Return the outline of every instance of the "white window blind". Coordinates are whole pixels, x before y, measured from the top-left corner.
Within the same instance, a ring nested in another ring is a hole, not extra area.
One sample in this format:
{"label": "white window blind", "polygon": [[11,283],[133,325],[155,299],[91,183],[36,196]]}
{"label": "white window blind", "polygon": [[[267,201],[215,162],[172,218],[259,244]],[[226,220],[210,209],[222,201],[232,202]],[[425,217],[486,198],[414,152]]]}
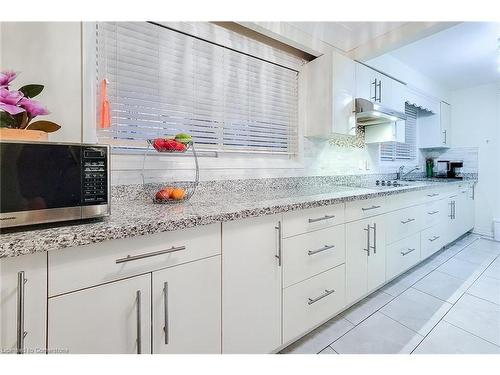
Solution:
{"label": "white window blind", "polygon": [[[264,152],[292,154],[297,151],[298,105],[298,70],[272,62],[151,23],[141,22],[97,22],[97,85],[101,84],[104,79],[108,79],[108,94],[111,112],[111,127],[101,128],[98,120],[97,131],[99,141],[121,148],[143,148],[146,144],[146,139],[167,136],[182,132],[191,134],[199,148],[221,151]],[[300,58],[265,45],[266,54],[272,53],[277,56],[277,61],[292,60],[299,67]],[[233,44],[244,43],[248,50],[248,38],[236,33],[232,33]],[[251,40],[258,47],[258,42]]]}
{"label": "white window blind", "polygon": [[416,159],[416,155],[417,147],[416,143],[417,123],[417,115],[418,109],[412,105],[406,103],[405,108],[405,113],[407,117],[405,124],[405,143],[393,142],[385,142],[380,145],[380,156],[382,161],[396,161],[400,160],[405,161]]}

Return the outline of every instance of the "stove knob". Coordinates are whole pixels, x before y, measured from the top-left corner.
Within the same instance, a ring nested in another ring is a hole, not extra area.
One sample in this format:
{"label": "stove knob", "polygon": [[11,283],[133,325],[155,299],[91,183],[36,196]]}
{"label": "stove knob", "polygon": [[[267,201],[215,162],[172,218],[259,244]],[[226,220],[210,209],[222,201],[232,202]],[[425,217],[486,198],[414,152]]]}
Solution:
{"label": "stove knob", "polygon": [[376,180],[376,184],[377,186],[380,185],[380,181],[378,180]]}
{"label": "stove knob", "polygon": [[382,183],[381,181],[382,186],[385,186],[386,185],[386,181],[382,180]]}
{"label": "stove knob", "polygon": [[387,186],[391,186],[392,182],[391,184],[391,181],[387,181]]}

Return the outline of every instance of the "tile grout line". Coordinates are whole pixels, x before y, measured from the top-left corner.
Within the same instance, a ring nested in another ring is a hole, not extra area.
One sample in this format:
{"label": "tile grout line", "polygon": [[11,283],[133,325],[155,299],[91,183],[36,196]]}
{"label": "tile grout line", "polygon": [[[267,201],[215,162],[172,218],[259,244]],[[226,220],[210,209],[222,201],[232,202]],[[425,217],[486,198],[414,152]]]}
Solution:
{"label": "tile grout line", "polygon": [[480,339],[493,345],[499,348],[500,348],[500,345],[494,343],[467,330],[452,323],[445,320],[446,323],[451,325],[460,330],[470,334],[475,337]]}
{"label": "tile grout line", "polygon": [[[369,315],[358,323],[356,324],[343,316],[341,317],[346,320],[352,324],[354,324],[354,326],[352,327],[347,331],[331,343],[328,346],[332,345],[339,340],[344,336],[355,328],[373,315],[377,312],[378,312],[384,307],[398,297],[407,290],[412,287],[421,280],[428,275],[433,272],[436,271],[439,266],[437,266],[417,280],[406,289],[402,292],[396,296],[393,296],[388,293],[381,291],[383,290],[378,290],[382,293],[388,294],[389,296],[394,297],[391,299],[385,304]],[[476,238],[476,239],[462,248],[457,252],[454,254],[444,262],[442,264],[446,263],[449,260],[465,249],[467,247],[478,240],[478,238]],[[420,345],[421,341],[415,348],[414,350]],[[453,245],[449,246],[448,249],[455,245],[454,243]],[[446,249],[447,248],[444,248],[440,251],[445,251]],[[440,319],[436,325],[442,320],[442,318]],[[429,333],[433,330],[435,326],[429,332]],[[452,309],[453,305],[449,308]],[[326,349],[326,347],[322,349],[322,350]],[[425,339],[426,335],[422,340]],[[335,350],[333,347],[331,348]],[[397,322],[400,324],[402,323]],[[443,301],[446,302],[448,301]],[[381,312],[384,315],[383,313]]]}
{"label": "tile grout line", "polygon": [[[489,267],[494,261],[493,259],[488,265],[481,273],[471,284],[460,296],[452,305],[450,308],[432,328],[417,345],[412,351],[410,354],[413,354],[414,352],[422,343],[429,334],[434,331],[435,327],[442,321],[444,320],[446,323],[450,324],[452,324],[445,320],[444,319],[448,313],[452,310],[456,303],[458,303],[465,294],[467,294],[467,292],[472,285],[476,282]],[[477,239],[472,242],[471,243],[471,244],[475,242],[480,239]],[[459,327],[456,327],[461,329],[464,330],[462,331],[469,332]],[[479,337],[479,336],[474,335],[474,336]],[[463,250],[462,248],[461,252]]]}

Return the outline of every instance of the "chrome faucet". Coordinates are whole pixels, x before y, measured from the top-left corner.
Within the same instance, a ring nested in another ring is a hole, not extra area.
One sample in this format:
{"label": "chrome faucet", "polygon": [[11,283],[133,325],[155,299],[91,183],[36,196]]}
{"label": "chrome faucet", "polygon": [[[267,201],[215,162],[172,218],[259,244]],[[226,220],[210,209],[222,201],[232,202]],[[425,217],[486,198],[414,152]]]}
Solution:
{"label": "chrome faucet", "polygon": [[401,165],[396,173],[396,179],[399,180],[403,179],[403,178],[411,173],[416,170],[420,170],[420,168],[419,166],[415,166],[414,168],[409,171],[405,173],[403,173],[405,166],[406,165]]}

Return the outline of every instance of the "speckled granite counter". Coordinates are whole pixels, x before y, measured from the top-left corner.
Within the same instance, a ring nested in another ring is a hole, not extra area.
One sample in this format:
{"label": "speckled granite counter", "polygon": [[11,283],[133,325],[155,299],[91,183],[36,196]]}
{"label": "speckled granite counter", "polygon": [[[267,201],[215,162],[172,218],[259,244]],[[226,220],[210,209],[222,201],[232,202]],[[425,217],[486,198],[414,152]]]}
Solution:
{"label": "speckled granite counter", "polygon": [[61,225],[48,228],[32,228],[0,234],[0,258],[91,244],[109,240],[131,237],[181,229],[214,223],[278,213],[394,194],[430,188],[446,184],[457,184],[464,181],[420,181],[410,182],[410,186],[391,188],[375,188],[374,179],[391,178],[384,175],[372,175],[368,177],[348,178],[344,176],[340,177],[325,177],[227,181],[201,185],[195,195],[189,202],[172,205],[162,205],[154,204],[145,197],[140,186],[117,187],[113,188],[112,212],[111,216],[99,221],[81,224]]}

